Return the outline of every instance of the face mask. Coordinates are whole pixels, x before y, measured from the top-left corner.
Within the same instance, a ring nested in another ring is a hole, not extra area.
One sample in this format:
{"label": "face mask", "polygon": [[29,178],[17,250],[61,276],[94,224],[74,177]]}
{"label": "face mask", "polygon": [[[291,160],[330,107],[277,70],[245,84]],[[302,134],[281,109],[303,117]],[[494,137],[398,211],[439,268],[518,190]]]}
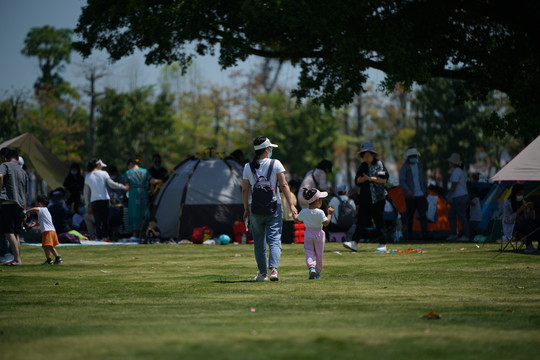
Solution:
{"label": "face mask", "polygon": [[413,158],[409,158],[409,162],[412,164],[414,164],[418,162],[418,158],[414,157]]}
{"label": "face mask", "polygon": [[273,157],[272,156],[272,151],[274,150],[271,149],[269,154],[268,157],[269,158]]}
{"label": "face mask", "polygon": [[522,201],[523,199],[523,195],[517,195],[516,197],[516,201]]}
{"label": "face mask", "polygon": [[75,170],[73,170],[69,172],[73,175],[76,175],[77,173],[77,171]]}

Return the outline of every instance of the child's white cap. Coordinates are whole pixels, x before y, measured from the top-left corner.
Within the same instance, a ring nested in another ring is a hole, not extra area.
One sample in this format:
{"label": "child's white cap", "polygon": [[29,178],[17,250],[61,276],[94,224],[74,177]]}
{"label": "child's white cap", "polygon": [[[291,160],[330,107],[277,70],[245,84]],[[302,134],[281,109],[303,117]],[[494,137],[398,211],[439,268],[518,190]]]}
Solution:
{"label": "child's white cap", "polygon": [[329,195],[328,194],[327,192],[322,192],[318,190],[317,190],[313,197],[308,200],[308,204],[310,204],[317,200],[317,199],[321,198],[325,198]]}
{"label": "child's white cap", "polygon": [[102,165],[100,166],[105,167],[107,166],[100,158],[97,162],[97,164]]}

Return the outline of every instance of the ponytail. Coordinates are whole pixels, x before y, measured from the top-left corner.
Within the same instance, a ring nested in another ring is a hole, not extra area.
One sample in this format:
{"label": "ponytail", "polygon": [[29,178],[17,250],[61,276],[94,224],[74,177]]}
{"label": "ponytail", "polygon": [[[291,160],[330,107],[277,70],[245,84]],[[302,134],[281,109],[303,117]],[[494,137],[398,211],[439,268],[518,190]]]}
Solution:
{"label": "ponytail", "polygon": [[[255,155],[254,159],[250,162],[250,166],[254,169],[258,169],[260,166],[259,159],[260,155],[264,153],[265,149],[263,148],[264,149],[255,150]],[[263,136],[258,136],[253,142],[254,146],[262,144],[267,138]]]}

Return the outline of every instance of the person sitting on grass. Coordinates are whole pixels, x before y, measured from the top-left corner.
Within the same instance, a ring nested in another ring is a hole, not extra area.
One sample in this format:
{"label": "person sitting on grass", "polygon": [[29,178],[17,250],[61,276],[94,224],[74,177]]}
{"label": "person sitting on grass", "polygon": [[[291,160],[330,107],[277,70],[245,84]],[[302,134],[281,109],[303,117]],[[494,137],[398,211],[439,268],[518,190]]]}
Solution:
{"label": "person sitting on grass", "polygon": [[303,197],[308,204],[309,208],[303,208],[295,219],[303,221],[306,228],[304,234],[304,247],[309,279],[319,279],[323,266],[323,254],[325,242],[325,234],[322,228],[330,223],[334,209],[328,206],[328,218],[320,208],[322,205],[322,199],[328,196],[328,192],[321,192],[315,188],[309,189],[303,188]]}
{"label": "person sitting on grass", "polygon": [[[60,264],[64,261],[62,259],[54,247],[59,244],[57,234],[53,225],[52,218],[47,206],[48,201],[46,197],[39,195],[36,199],[36,207],[27,210],[26,213],[36,212],[38,216],[38,224],[34,223],[29,224],[32,227],[38,227],[39,225],[42,235],[42,246],[46,257],[46,261],[42,265]],[[54,263],[51,258],[51,254],[55,256]]]}
{"label": "person sitting on grass", "polygon": [[148,227],[145,234],[145,238],[142,243],[152,244],[153,243],[160,242],[160,230],[157,225],[157,219],[154,217],[149,220],[149,222]]}

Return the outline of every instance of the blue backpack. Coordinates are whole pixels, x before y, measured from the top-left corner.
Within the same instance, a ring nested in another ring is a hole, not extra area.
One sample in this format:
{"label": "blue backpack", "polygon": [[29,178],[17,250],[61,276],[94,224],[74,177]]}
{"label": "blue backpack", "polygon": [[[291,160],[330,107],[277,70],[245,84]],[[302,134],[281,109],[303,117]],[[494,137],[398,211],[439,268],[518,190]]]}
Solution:
{"label": "blue backpack", "polygon": [[249,165],[253,174],[255,181],[253,185],[252,194],[251,212],[260,215],[269,215],[274,214],[277,210],[277,198],[275,194],[275,190],[270,182],[270,178],[275,160],[271,160],[266,177],[262,176],[258,176],[254,168],[250,165]]}

